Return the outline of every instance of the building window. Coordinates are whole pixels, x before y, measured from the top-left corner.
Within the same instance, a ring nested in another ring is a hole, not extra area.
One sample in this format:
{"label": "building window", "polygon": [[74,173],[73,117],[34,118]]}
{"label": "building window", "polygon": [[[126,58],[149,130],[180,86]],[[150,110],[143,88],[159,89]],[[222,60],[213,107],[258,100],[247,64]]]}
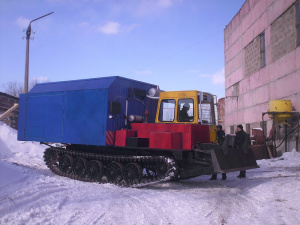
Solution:
{"label": "building window", "polygon": [[264,32],[259,35],[251,42],[244,48],[244,52],[245,71],[244,69],[245,76],[249,76],[258,71],[263,67],[266,66],[266,62],[265,45],[265,32]]}
{"label": "building window", "polygon": [[265,66],[266,64],[265,48],[265,33],[263,32],[260,36],[260,54],[261,64],[261,68]]}
{"label": "building window", "polygon": [[232,97],[239,97],[239,82],[235,83],[232,87]]}
{"label": "building window", "polygon": [[246,133],[249,134],[250,134],[250,124],[248,122],[246,125]]}
{"label": "building window", "polygon": [[297,46],[300,40],[296,37],[300,37],[298,34],[299,32],[298,28],[300,15],[296,12],[299,11],[299,4],[298,6],[299,1],[297,1],[297,4],[294,4],[289,8],[281,15],[271,24],[271,34],[270,36],[271,40],[270,44],[272,49],[271,54],[272,62],[277,60],[286,54],[293,51]]}
{"label": "building window", "polygon": [[296,4],[296,21],[297,37],[297,45],[300,45],[300,3],[299,0]]}
{"label": "building window", "polygon": [[234,134],[234,126],[230,126],[230,134]]}

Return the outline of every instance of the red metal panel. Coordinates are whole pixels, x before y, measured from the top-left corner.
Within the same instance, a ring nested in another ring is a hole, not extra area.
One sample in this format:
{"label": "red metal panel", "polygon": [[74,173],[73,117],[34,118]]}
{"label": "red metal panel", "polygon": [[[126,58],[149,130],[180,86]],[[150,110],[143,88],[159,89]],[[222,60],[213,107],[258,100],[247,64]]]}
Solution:
{"label": "red metal panel", "polygon": [[140,130],[147,131],[155,131],[155,125],[157,124],[151,123],[131,123],[131,126],[132,130],[136,131]]}
{"label": "red metal panel", "polygon": [[[172,147],[172,143],[175,143],[172,140],[172,135],[165,133],[181,133],[180,140],[180,145],[183,150],[191,150],[193,146],[199,142],[206,143],[210,143],[210,134],[208,125],[188,124],[166,124],[136,123],[132,123],[132,129],[138,132],[138,137],[143,138],[150,138],[150,146],[156,146],[152,148],[173,149],[178,149],[178,144],[176,144],[176,147]],[[153,135],[152,138],[153,139],[151,142],[151,133],[158,133],[162,135],[161,137],[157,134]]]}
{"label": "red metal panel", "polygon": [[171,125],[173,124],[161,124],[157,123],[157,125],[156,123],[153,131],[158,132],[166,132],[171,131]]}
{"label": "red metal panel", "polygon": [[171,129],[172,132],[180,132],[191,133],[191,130],[192,124],[172,124]]}
{"label": "red metal panel", "polygon": [[176,132],[177,133],[173,132],[171,134],[171,149],[175,150],[182,149],[181,142],[182,144],[181,139],[182,133]]}
{"label": "red metal panel", "polygon": [[191,134],[189,133],[182,133],[182,149],[185,150],[191,150],[192,148],[191,138]]}
{"label": "red metal panel", "polygon": [[130,126],[131,124],[131,129],[134,131],[136,131],[144,129],[144,123],[131,123]]}
{"label": "red metal panel", "polygon": [[151,132],[150,135],[149,144],[149,148],[167,149],[170,149],[170,142],[168,141],[170,138],[170,133],[162,132]]}
{"label": "red metal panel", "polygon": [[171,131],[174,132],[181,132],[182,134],[182,149],[185,150],[191,150],[192,148],[192,125],[190,124],[172,124]]}
{"label": "red metal panel", "polygon": [[150,148],[165,149],[181,149],[181,133],[169,132],[152,132],[150,133],[149,146]]}
{"label": "red metal panel", "polygon": [[113,131],[106,131],[106,145],[114,145],[115,137],[115,132]]}
{"label": "red metal panel", "polygon": [[192,130],[191,135],[192,133],[192,147],[199,142],[204,143],[210,143],[210,136],[209,125],[192,125]]}
{"label": "red metal panel", "polygon": [[129,137],[136,137],[136,131],[126,130],[118,130],[116,131],[115,146],[126,146],[126,139]]}
{"label": "red metal panel", "polygon": [[137,137],[140,138],[150,138],[150,132],[148,131],[138,130],[137,133]]}
{"label": "red metal panel", "polygon": [[139,130],[154,132],[162,132],[171,131],[171,126],[174,124],[162,124],[146,123],[133,123],[131,124],[132,130],[138,131]]}

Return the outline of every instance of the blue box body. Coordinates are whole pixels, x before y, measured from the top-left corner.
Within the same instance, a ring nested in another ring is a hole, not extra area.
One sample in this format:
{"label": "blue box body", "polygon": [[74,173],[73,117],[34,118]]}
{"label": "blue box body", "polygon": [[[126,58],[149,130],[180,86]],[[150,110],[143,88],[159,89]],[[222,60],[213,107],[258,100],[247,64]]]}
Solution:
{"label": "blue box body", "polygon": [[[20,95],[19,112],[19,119],[18,140],[23,141],[30,141],[95,145],[99,145],[104,146],[106,141],[106,131],[115,131],[124,128],[125,122],[124,118],[125,112],[126,99],[128,99],[128,115],[143,115],[147,108],[150,112],[149,122],[154,122],[157,105],[157,100],[135,96],[131,96],[130,88],[136,88],[147,91],[158,86],[120,77],[104,77],[100,78],[81,80],[38,84],[27,94]],[[115,115],[111,120],[109,117],[109,105],[110,101],[116,101],[121,103],[121,114]]]}

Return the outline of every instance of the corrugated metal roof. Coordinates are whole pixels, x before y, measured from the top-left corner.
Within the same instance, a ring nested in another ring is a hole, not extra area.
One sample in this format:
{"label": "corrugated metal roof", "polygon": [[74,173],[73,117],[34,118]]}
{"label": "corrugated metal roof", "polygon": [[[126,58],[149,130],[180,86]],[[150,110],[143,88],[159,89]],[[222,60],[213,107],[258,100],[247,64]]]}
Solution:
{"label": "corrugated metal roof", "polygon": [[109,88],[112,83],[119,77],[115,76],[112,76],[114,77],[105,77],[88,79],[78,80],[68,81],[54,82],[44,83],[40,83],[36,85],[31,89],[29,93],[40,93],[55,92],[70,91],[81,90],[86,89],[84,90],[93,89],[105,89]]}
{"label": "corrugated metal roof", "polygon": [[43,83],[36,84],[29,92],[30,93],[39,93],[56,92],[69,91],[93,89],[106,89],[110,87],[111,85],[116,79],[121,80],[133,81],[137,83],[149,85],[154,85],[143,82],[118,76],[112,76],[110,77],[104,77],[87,79],[68,81],[55,82]]}

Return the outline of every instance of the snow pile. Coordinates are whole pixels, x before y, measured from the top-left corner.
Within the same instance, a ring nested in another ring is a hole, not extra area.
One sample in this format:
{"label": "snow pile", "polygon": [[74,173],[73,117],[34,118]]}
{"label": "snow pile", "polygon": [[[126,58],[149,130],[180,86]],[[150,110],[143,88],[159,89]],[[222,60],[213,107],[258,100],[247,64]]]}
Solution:
{"label": "snow pile", "polygon": [[19,160],[20,161],[26,162],[27,159],[30,164],[29,160],[39,161],[43,159],[43,153],[46,147],[35,142],[25,142],[17,141],[17,131],[9,127],[9,126],[2,122],[0,122],[0,159],[7,161],[11,161],[11,162]]}
{"label": "snow pile", "polygon": [[0,121],[0,172],[1,170],[0,177],[0,187],[1,187],[14,181],[20,179],[24,177],[23,170],[19,167],[14,166],[13,164],[21,165],[31,167],[45,168],[43,160],[43,154],[45,147],[37,143],[27,142],[23,142],[17,141],[17,131],[13,129],[4,123]]}
{"label": "snow pile", "polygon": [[259,160],[258,163],[260,167],[286,167],[284,168],[293,167],[300,167],[300,152],[296,152],[296,150],[294,149],[290,152],[285,152],[281,157],[272,159],[267,159]]}

